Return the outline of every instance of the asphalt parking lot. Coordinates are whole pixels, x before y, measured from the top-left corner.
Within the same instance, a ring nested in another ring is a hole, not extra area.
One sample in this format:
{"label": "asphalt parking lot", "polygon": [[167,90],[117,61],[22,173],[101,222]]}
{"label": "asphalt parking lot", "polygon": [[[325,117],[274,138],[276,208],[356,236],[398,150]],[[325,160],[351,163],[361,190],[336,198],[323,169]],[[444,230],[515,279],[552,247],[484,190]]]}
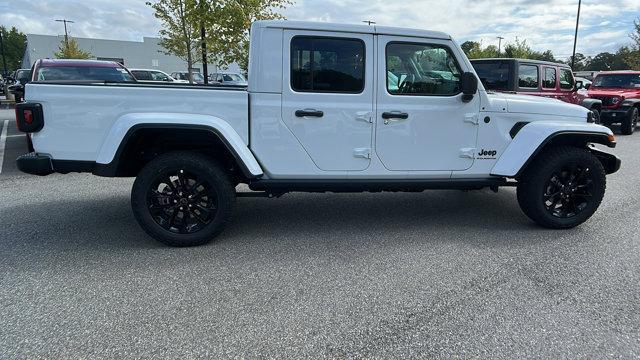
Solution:
{"label": "asphalt parking lot", "polygon": [[233,225],[214,242],[206,246],[185,249],[167,248],[153,241],[138,227],[128,206],[132,179],[111,179],[78,174],[32,177],[15,170],[14,158],[25,150],[24,138],[17,134],[11,111],[0,111],[0,126],[7,130],[0,181],[0,358],[321,358],[457,357],[466,358],[640,358],[640,134],[619,137],[615,153],[622,158],[622,170],[608,178],[608,190],[602,205],[592,219],[576,229],[562,231],[542,230],[525,217],[518,208],[513,188],[492,192],[431,191],[412,194],[289,194],[279,199],[239,198]]}

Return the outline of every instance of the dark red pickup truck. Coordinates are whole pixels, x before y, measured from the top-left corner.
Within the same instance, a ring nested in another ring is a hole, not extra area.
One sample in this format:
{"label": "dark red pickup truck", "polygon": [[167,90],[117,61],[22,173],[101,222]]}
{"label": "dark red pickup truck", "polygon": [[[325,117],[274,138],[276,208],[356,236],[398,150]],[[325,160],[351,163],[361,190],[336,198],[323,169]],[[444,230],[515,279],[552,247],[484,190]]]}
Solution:
{"label": "dark red pickup truck", "polygon": [[526,59],[502,58],[494,58],[490,59],[475,59],[470,61],[484,86],[487,90],[548,97],[583,106],[593,111],[595,120],[599,123],[599,117],[602,106],[602,101],[588,97],[576,87],[576,83],[571,68],[566,64]]}
{"label": "dark red pickup truck", "polygon": [[640,107],[640,71],[612,71],[608,72],[602,72],[597,75],[588,91],[588,95],[593,98],[602,100],[601,123],[608,125],[616,123],[621,123],[621,132],[624,134],[632,134],[638,124]]}

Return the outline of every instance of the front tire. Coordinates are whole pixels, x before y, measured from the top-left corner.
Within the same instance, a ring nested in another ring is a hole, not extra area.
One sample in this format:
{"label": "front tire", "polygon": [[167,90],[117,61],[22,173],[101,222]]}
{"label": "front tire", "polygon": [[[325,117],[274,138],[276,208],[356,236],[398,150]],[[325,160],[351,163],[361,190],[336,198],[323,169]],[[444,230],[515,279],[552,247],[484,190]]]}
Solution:
{"label": "front tire", "polygon": [[521,178],[517,190],[517,198],[522,211],[531,219],[543,227],[555,229],[563,229],[572,228],[581,224],[593,215],[602,201],[606,187],[605,171],[600,161],[587,150],[569,146],[550,148],[542,153],[527,169]]}
{"label": "front tire", "polygon": [[174,152],[161,155],[149,162],[139,173],[133,185],[131,197],[132,210],[137,221],[147,234],[166,245],[180,247],[201,245],[209,242],[222,231],[231,219],[235,202],[235,190],[226,172],[216,163],[204,155],[187,152]]}
{"label": "front tire", "polygon": [[632,108],[629,114],[626,119],[623,120],[621,124],[621,133],[625,135],[629,135],[633,134],[638,123],[639,113],[638,108],[634,107],[635,108]]}

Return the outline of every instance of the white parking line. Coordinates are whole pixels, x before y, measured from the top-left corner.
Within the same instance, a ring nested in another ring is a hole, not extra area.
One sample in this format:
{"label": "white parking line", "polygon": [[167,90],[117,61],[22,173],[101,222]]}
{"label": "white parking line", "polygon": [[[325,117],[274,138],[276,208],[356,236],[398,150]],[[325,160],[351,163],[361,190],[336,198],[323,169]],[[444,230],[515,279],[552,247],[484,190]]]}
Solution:
{"label": "white parking line", "polygon": [[4,152],[7,135],[7,131],[9,123],[9,120],[5,120],[3,125],[1,134],[0,135],[0,174],[2,173],[2,169],[4,157]]}

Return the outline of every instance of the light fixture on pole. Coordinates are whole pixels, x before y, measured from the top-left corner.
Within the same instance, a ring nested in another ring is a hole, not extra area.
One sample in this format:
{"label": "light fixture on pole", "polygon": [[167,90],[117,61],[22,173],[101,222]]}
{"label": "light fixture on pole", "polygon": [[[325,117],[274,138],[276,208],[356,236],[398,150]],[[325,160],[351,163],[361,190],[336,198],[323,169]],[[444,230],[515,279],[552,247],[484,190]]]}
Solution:
{"label": "light fixture on pole", "polygon": [[65,45],[68,49],[68,38],[67,23],[73,23],[75,22],[70,20],[64,19],[57,19],[54,21],[58,22],[62,22],[64,23],[65,37]]}
{"label": "light fixture on pole", "polygon": [[580,12],[581,4],[581,0],[579,0],[578,6],[578,10],[577,14],[575,31],[573,49],[571,64],[571,68],[573,69],[574,68],[575,60],[576,48],[578,31]]}

